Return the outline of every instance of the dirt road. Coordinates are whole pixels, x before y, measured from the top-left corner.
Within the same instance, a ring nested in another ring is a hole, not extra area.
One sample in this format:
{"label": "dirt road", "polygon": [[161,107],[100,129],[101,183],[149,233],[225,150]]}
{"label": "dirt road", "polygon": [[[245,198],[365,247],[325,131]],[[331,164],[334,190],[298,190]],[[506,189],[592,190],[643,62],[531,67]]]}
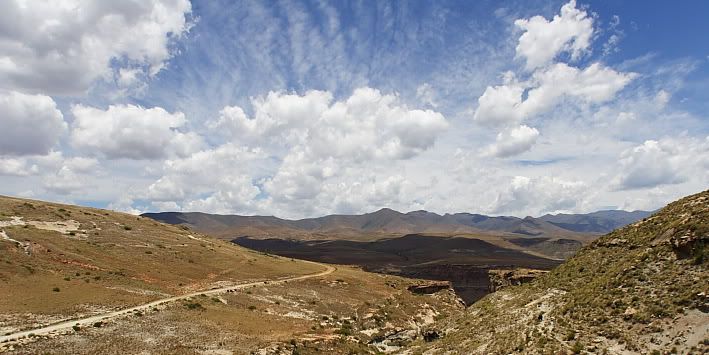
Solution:
{"label": "dirt road", "polygon": [[72,327],[77,326],[83,327],[92,325],[97,322],[106,321],[120,317],[129,315],[134,312],[139,311],[144,311],[160,305],[203,295],[207,296],[256,286],[271,285],[325,276],[335,271],[335,267],[323,264],[302,260],[300,261],[325,267],[327,269],[319,273],[273,280],[269,280],[236,285],[214,289],[201,291],[188,294],[164,298],[141,305],[79,319],[53,324],[43,327],[0,336],[0,344],[4,345],[22,339],[31,335],[39,336],[65,332],[66,331],[73,331]]}

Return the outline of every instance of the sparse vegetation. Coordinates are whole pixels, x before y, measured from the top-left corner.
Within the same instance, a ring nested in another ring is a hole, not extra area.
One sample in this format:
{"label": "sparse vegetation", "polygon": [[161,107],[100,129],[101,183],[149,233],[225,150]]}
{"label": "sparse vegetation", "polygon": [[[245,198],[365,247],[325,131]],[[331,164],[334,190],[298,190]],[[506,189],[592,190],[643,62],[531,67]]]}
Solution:
{"label": "sparse vegetation", "polygon": [[201,303],[197,302],[187,302],[184,304],[185,308],[186,308],[190,310],[205,310]]}

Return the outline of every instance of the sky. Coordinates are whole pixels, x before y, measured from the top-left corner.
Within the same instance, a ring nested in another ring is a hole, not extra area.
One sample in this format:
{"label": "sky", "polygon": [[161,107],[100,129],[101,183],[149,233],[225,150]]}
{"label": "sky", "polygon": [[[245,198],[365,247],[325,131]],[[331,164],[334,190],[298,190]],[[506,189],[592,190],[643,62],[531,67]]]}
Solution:
{"label": "sky", "polygon": [[226,214],[271,215],[288,218],[371,212],[386,207],[406,212],[423,209],[439,213],[471,212],[494,215],[537,216],[549,213],[584,213],[602,209],[654,210],[676,199],[709,188],[709,39],[709,1],[610,1],[191,1],[185,0],[81,1],[6,1],[0,21],[0,194],[113,209],[133,213],[152,211],[197,211]]}

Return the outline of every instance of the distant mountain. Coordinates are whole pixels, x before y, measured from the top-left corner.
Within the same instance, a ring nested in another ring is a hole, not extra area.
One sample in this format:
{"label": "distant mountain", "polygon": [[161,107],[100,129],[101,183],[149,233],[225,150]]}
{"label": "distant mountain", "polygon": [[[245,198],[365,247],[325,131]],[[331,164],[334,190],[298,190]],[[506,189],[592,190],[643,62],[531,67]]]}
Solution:
{"label": "distant mountain", "polygon": [[518,237],[534,237],[588,239],[636,221],[648,216],[650,212],[640,211],[629,212],[623,211],[601,211],[588,214],[569,214],[547,215],[537,218],[530,217],[522,218],[507,216],[490,216],[466,213],[447,214],[441,215],[423,210],[404,213],[385,208],[375,212],[359,215],[329,215],[325,217],[290,220],[269,216],[218,215],[195,212],[178,212],[146,213],[142,215],[166,223],[187,225],[199,231],[227,239],[240,236],[289,238],[306,240],[311,239],[376,239],[387,236],[419,233],[452,235],[459,234],[475,234]]}
{"label": "distant mountain", "polygon": [[560,214],[552,215],[548,214],[537,218],[568,230],[585,233],[596,233],[603,234],[650,216],[654,212],[646,211],[633,211],[631,212],[619,210],[604,210],[586,214]]}

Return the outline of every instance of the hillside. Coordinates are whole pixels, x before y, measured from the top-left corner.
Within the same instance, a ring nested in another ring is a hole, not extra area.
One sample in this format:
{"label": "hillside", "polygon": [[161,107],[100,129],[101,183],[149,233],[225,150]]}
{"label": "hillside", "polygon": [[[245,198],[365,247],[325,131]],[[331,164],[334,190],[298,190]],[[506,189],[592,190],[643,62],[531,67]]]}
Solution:
{"label": "hillside", "polygon": [[191,231],[187,227],[166,225],[147,218],[104,210],[6,197],[0,197],[0,352],[14,354],[98,354],[152,353],[189,354],[199,353],[240,354],[316,349],[331,353],[372,352],[394,346],[398,338],[390,335],[404,331],[413,339],[436,319],[458,312],[464,307],[447,286],[433,295],[418,296],[407,289],[424,281],[368,273],[352,267],[323,265],[253,251]]}
{"label": "hillside", "polygon": [[652,216],[604,236],[585,247],[558,268],[528,284],[504,289],[488,296],[471,307],[461,316],[453,317],[438,325],[445,336],[437,342],[416,344],[414,352],[436,353],[525,353],[530,354],[571,352],[576,353],[707,353],[709,349],[709,248],[709,190],[672,203]]}

